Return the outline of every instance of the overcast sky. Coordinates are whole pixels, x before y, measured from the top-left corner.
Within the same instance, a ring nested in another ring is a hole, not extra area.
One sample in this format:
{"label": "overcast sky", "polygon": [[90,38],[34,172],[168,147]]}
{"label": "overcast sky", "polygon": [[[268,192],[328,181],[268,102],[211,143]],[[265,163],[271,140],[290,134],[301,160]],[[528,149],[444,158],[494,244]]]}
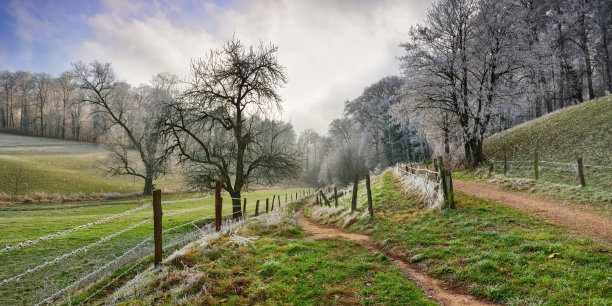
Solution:
{"label": "overcast sky", "polygon": [[289,81],[282,93],[284,100],[283,119],[291,121],[298,132],[310,127],[324,134],[331,119],[341,116],[344,101],[353,99],[360,95],[364,87],[387,75],[400,75],[397,58],[402,52],[399,44],[405,40],[409,27],[423,19],[432,0],[319,0],[278,0],[211,1],[175,0],[146,1],[130,0],[101,0],[12,1],[0,0],[0,70],[25,70],[57,74],[70,68],[70,62],[96,60],[112,63],[118,78],[136,85],[149,81],[157,72],[170,72],[185,78],[189,75],[189,59],[203,56],[208,50],[217,48],[233,35],[247,44],[274,43],[279,47],[279,61],[286,67]]}

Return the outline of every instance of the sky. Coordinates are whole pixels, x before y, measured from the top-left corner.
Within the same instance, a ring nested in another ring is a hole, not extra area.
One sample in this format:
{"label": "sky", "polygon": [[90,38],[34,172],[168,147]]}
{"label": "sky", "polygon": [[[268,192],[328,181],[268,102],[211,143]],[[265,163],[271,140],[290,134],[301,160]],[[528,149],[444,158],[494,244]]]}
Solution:
{"label": "sky", "polygon": [[388,75],[400,75],[398,57],[404,52],[399,44],[405,41],[409,27],[424,20],[432,0],[232,0],[226,1],[164,0],[150,1],[128,0],[0,0],[0,70],[25,70],[50,73],[56,75],[70,68],[70,64],[77,61],[89,62],[95,60],[111,63],[118,78],[134,85],[148,82],[155,73],[166,72],[174,73],[184,80],[189,77],[190,59],[204,57],[209,50],[219,48],[229,39],[236,37],[248,45],[273,43],[279,47],[278,56],[279,62],[286,67],[288,82],[281,90],[283,101],[282,119],[291,122],[298,133],[309,127],[324,135],[331,120],[342,115],[345,101],[357,98],[365,87]]}

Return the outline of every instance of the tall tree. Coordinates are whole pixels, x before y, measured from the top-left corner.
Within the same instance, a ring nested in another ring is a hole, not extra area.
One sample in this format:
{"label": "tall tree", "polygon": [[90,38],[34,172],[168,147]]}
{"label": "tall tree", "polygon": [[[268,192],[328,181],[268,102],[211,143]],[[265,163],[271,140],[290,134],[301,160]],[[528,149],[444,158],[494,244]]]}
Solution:
{"label": "tall tree", "polygon": [[272,45],[246,48],[238,39],[232,39],[225,44],[222,49],[212,51],[204,58],[194,59],[191,64],[191,80],[181,99],[166,106],[165,117],[161,122],[170,138],[173,148],[178,150],[182,160],[196,180],[191,180],[191,184],[212,189],[216,180],[221,180],[223,188],[233,197],[233,219],[242,216],[240,199],[242,191],[251,184],[265,178],[267,184],[294,177],[301,169],[299,162],[300,156],[294,144],[284,141],[292,131],[288,125],[280,124],[276,127],[264,118],[272,116],[277,111],[281,110],[281,98],[277,90],[286,83],[284,68],[277,60],[277,47]]}
{"label": "tall tree", "polygon": [[[176,83],[175,78],[157,77],[154,83],[159,82],[157,86],[144,96],[136,96],[128,84],[116,81],[115,76],[110,64],[104,64],[97,62],[86,64],[80,63],[74,64],[74,75],[81,89],[85,90],[83,97],[83,101],[95,107],[94,114],[101,114],[110,121],[110,125],[102,128],[106,130],[115,128],[119,133],[110,138],[109,148],[112,163],[110,163],[107,170],[114,175],[131,175],[144,179],[143,195],[151,195],[154,179],[165,173],[165,166],[170,154],[163,142],[155,124],[160,106],[172,99],[169,93],[162,90],[167,86],[167,82]],[[141,170],[130,158],[128,152],[130,148],[136,149],[138,161],[142,164]]]}

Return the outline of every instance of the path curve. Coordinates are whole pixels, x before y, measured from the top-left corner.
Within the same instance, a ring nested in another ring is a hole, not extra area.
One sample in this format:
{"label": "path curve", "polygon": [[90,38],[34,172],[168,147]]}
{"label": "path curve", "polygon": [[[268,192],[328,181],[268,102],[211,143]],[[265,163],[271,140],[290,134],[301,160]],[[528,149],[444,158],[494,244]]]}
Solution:
{"label": "path curve", "polygon": [[481,301],[470,295],[462,293],[441,281],[421,272],[414,268],[413,264],[405,262],[392,252],[386,252],[378,249],[367,235],[344,232],[336,228],[324,227],[314,223],[308,219],[300,212],[298,215],[298,224],[309,236],[303,238],[303,240],[312,241],[338,237],[357,242],[373,252],[382,252],[403,271],[404,275],[425,291],[429,298],[437,301],[442,305],[456,306],[475,305],[495,305]]}
{"label": "path curve", "polygon": [[609,244],[612,243],[612,219],[598,214],[552,202],[523,195],[517,192],[506,191],[472,182],[453,179],[453,187],[459,190],[472,195],[501,203],[510,207],[524,211],[553,223],[563,225],[589,236],[605,242]]}

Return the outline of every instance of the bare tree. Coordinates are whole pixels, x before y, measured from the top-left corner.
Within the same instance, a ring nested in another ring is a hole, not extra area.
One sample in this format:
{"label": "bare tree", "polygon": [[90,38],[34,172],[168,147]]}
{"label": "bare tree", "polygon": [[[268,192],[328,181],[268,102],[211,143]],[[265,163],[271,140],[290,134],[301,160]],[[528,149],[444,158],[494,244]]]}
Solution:
{"label": "bare tree", "polygon": [[[162,93],[163,89],[169,85],[164,82],[176,82],[176,78],[156,78],[156,85],[143,94],[134,94],[129,85],[115,80],[115,76],[110,64],[104,64],[97,62],[93,62],[87,65],[82,63],[74,63],[74,74],[81,89],[85,90],[83,101],[95,107],[94,113],[103,114],[111,123],[105,130],[117,129],[118,133],[111,136],[108,145],[112,162],[108,165],[107,170],[114,175],[133,175],[145,180],[143,194],[150,195],[153,187],[153,180],[165,174],[166,163],[170,155],[156,128],[156,114],[162,102],[172,98],[169,92]],[[135,149],[138,161],[143,164],[140,168],[129,158],[128,149]]]}
{"label": "bare tree", "polygon": [[15,201],[18,195],[23,193],[27,191],[31,183],[29,171],[22,163],[18,164],[14,164],[10,166],[6,170],[6,177],[9,183],[9,186],[13,197],[13,201]]}
{"label": "bare tree", "polygon": [[221,180],[223,188],[233,197],[233,219],[242,215],[240,202],[241,192],[251,184],[263,179],[269,184],[293,177],[301,170],[299,163],[299,153],[295,148],[295,144],[287,140],[295,137],[289,125],[263,119],[281,110],[281,99],[277,89],[286,82],[284,68],[277,61],[277,47],[272,45],[246,48],[239,40],[233,39],[226,43],[222,49],[211,51],[205,58],[193,60],[191,64],[192,81],[180,100],[167,105],[164,120],[159,123],[165,127],[165,132],[171,139],[172,147],[179,151],[181,160],[188,169],[191,184],[200,187],[213,188],[216,180]]}
{"label": "bare tree", "polygon": [[45,127],[44,120],[44,111],[45,107],[49,101],[51,93],[53,78],[52,76],[46,73],[41,73],[36,75],[35,74],[34,84],[36,99],[36,105],[38,113],[38,117],[36,119],[40,121],[39,130],[39,134],[44,137],[44,131]]}
{"label": "bare tree", "polygon": [[66,135],[66,120],[68,109],[73,101],[77,86],[74,76],[71,72],[68,71],[61,74],[57,81],[57,86],[60,102],[61,100],[61,138],[64,139]]}

